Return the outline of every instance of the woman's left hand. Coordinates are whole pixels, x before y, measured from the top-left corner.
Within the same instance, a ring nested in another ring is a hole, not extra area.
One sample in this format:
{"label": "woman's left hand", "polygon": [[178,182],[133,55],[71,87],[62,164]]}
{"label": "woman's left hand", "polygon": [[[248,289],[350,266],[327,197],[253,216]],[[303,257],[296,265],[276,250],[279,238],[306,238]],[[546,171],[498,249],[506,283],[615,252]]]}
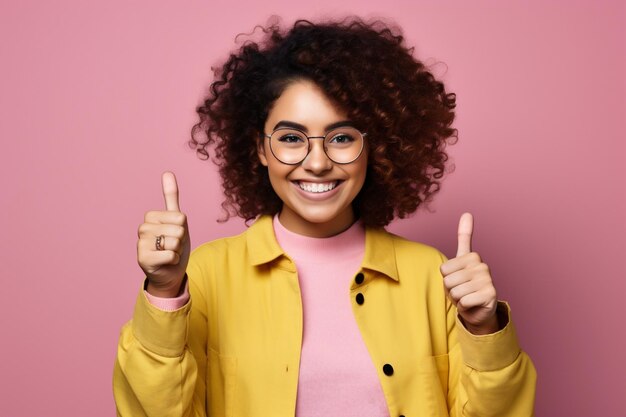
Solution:
{"label": "woman's left hand", "polygon": [[497,295],[488,266],[481,259],[477,252],[471,252],[471,241],[473,230],[473,216],[469,213],[464,213],[461,217],[458,230],[458,248],[456,257],[445,262],[439,267],[444,279],[444,285],[449,298],[454,304],[466,328],[473,334],[486,334],[493,333],[499,330],[498,320],[496,315]]}

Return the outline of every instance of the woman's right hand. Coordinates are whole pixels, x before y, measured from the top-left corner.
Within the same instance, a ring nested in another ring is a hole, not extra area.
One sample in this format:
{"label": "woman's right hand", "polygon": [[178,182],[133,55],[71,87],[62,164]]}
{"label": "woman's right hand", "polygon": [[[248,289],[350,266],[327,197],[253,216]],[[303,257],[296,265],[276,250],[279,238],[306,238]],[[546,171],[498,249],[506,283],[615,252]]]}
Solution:
{"label": "woman's right hand", "polygon": [[[148,279],[147,291],[152,295],[160,297],[176,297],[181,292],[181,285],[184,277],[190,254],[190,238],[188,230],[186,215],[179,210],[178,189],[176,179],[172,172],[164,172],[162,176],[162,184],[166,207],[166,211],[149,211],[145,213],[144,223],[140,225],[138,230],[137,257],[139,265],[146,275]],[[165,237],[160,240],[163,250],[156,250],[156,238],[161,235]]]}

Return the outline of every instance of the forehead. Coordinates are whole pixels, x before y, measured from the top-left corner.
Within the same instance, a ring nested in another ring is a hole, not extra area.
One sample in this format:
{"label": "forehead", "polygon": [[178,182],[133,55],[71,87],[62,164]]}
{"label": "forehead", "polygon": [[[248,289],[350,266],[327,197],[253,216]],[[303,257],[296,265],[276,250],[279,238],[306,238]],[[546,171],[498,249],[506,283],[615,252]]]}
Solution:
{"label": "forehead", "polygon": [[287,86],[281,95],[274,103],[269,113],[265,125],[266,129],[272,129],[279,121],[286,120],[295,122],[309,128],[309,130],[322,130],[329,124],[346,119],[346,113],[339,108],[314,82],[308,81],[296,81]]}

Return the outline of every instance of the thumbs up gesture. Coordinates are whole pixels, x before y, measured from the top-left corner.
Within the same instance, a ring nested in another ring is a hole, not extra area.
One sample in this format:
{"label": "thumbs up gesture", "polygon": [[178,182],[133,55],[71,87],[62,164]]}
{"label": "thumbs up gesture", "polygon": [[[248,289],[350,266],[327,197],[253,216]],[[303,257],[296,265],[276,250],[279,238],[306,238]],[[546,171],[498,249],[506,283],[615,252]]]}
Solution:
{"label": "thumbs up gesture", "polygon": [[456,257],[445,262],[439,267],[444,279],[444,284],[447,294],[456,307],[461,319],[468,330],[474,334],[487,334],[495,332],[499,329],[496,315],[497,299],[496,289],[493,284],[489,268],[481,259],[477,252],[471,252],[471,242],[473,230],[473,216],[469,213],[464,213],[461,217],[458,230],[458,248]]}
{"label": "thumbs up gesture", "polygon": [[165,172],[162,176],[162,185],[166,211],[149,211],[145,213],[144,223],[140,225],[138,230],[137,257],[139,265],[146,275],[148,279],[147,291],[153,295],[163,297],[176,297],[181,289],[181,284],[184,277],[190,254],[190,240],[186,215],[180,211],[176,178],[172,172]]}

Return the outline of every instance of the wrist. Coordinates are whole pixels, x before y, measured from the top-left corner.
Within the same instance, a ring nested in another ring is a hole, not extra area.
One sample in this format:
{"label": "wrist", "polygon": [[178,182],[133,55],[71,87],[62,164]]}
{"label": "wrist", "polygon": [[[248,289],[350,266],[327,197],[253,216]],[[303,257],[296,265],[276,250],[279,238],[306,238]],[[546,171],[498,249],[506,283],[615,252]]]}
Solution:
{"label": "wrist", "polygon": [[488,320],[483,323],[476,325],[471,324],[466,322],[460,317],[462,323],[469,332],[475,335],[482,335],[491,334],[496,332],[500,330],[499,320],[496,314],[493,314]]}
{"label": "wrist", "polygon": [[183,277],[175,282],[165,286],[156,285],[147,278],[144,284],[144,289],[151,295],[156,297],[165,298],[175,298],[183,294],[187,279],[187,273]]}

